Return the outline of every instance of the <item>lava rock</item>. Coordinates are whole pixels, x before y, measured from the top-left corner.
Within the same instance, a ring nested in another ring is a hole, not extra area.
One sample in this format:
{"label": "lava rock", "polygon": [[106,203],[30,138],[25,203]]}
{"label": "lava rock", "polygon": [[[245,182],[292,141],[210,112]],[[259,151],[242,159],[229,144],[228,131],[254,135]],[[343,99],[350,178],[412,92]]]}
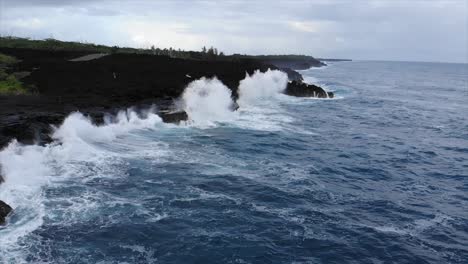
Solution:
{"label": "lava rock", "polygon": [[168,123],[181,123],[179,122],[184,121],[188,120],[188,116],[186,112],[184,111],[179,111],[177,112],[160,112],[159,115],[163,121],[163,122]]}
{"label": "lava rock", "polygon": [[335,95],[331,92],[327,92],[322,88],[318,86],[312,84],[308,84],[301,82],[293,81],[288,83],[287,87],[284,93],[291,96],[302,97],[306,97],[327,98],[333,98],[334,96]]}
{"label": "lava rock", "polygon": [[0,225],[4,225],[5,223],[5,218],[11,213],[13,209],[9,205],[4,202],[0,200]]}
{"label": "lava rock", "polygon": [[0,163],[0,183],[1,185],[4,181],[4,178],[2,174],[2,167]]}
{"label": "lava rock", "polygon": [[[209,78],[216,77],[231,90],[234,100],[238,97],[237,89],[240,81],[257,70],[264,72],[270,69],[279,69],[273,65],[266,64],[258,60],[250,59],[224,60],[184,59],[158,55],[121,53],[113,54],[94,60],[72,62],[68,60],[89,54],[84,51],[56,51],[0,47],[0,52],[17,58],[19,62],[15,65],[12,73],[30,72],[21,79],[22,83],[32,91],[28,95],[0,95],[0,149],[6,146],[14,139],[23,144],[46,144],[51,142],[52,125],[59,126],[70,112],[79,111],[94,118],[93,113],[111,113],[116,109],[124,109],[128,107],[139,107],[143,104],[155,104],[160,109],[169,110],[173,107],[160,106],[159,100],[165,100],[172,103],[173,99],[179,98],[188,84],[192,81],[204,77]],[[164,122],[179,122],[188,118],[186,113],[167,113],[161,115]]]}
{"label": "lava rock", "polygon": [[281,71],[285,72],[288,76],[289,81],[294,81],[301,82],[303,81],[303,77],[300,73],[296,71],[291,69],[292,68],[280,68]]}
{"label": "lava rock", "polygon": [[268,59],[263,60],[264,63],[266,63],[274,65],[279,68],[289,68],[295,70],[306,70],[312,67],[319,67],[326,66],[326,64],[314,58],[310,57],[306,58],[307,57],[301,57],[301,56],[294,58],[286,58],[289,56],[285,55],[287,56],[278,56],[278,58]]}

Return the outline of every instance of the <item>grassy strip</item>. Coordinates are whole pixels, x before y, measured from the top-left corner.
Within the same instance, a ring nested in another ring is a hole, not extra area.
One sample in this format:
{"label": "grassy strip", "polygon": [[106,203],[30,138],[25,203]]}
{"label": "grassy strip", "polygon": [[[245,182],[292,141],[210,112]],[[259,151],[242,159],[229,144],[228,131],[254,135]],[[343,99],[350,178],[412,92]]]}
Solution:
{"label": "grassy strip", "polygon": [[[13,95],[26,94],[28,93],[27,89],[23,86],[23,84],[12,75],[8,75],[4,80],[0,80],[0,94],[5,95]],[[2,70],[0,70],[0,75],[3,75]]]}
{"label": "grassy strip", "polygon": [[23,86],[22,82],[17,79],[13,74],[8,74],[6,71],[7,67],[13,64],[18,62],[16,58],[0,53],[0,95],[12,95],[25,94],[29,91]]}
{"label": "grassy strip", "polygon": [[17,62],[17,59],[11,56],[10,56],[0,53],[0,67],[2,67],[2,65],[7,66],[13,64]]}
{"label": "grassy strip", "polygon": [[208,49],[204,47],[201,52],[193,51],[186,51],[172,48],[159,48],[154,46],[154,45],[145,49],[140,48],[136,48],[100,45],[89,43],[70,41],[62,41],[50,38],[42,40],[35,40],[27,38],[11,37],[0,37],[0,48],[20,48],[45,50],[62,51],[82,51],[96,53],[121,53],[142,54],[146,54],[167,56],[175,58],[192,59],[217,59],[225,57],[223,53],[212,47]]}

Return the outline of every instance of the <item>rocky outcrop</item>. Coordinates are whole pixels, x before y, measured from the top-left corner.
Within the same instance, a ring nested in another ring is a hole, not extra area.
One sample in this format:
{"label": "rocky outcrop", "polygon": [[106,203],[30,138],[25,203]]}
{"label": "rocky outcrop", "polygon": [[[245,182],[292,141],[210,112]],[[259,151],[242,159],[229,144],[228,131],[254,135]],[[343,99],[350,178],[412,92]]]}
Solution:
{"label": "rocky outcrop", "polygon": [[[179,122],[188,118],[184,112],[171,112],[173,100],[181,95],[189,82],[204,77],[216,77],[232,91],[233,99],[237,98],[237,90],[240,80],[245,78],[246,72],[251,75],[257,69],[264,71],[275,67],[253,59],[223,60],[192,60],[145,54],[112,54],[96,59],[84,61],[68,61],[71,59],[86,55],[86,53],[71,51],[53,51],[28,49],[0,48],[0,52],[16,57],[20,62],[14,65],[11,72],[30,72],[21,80],[29,87],[35,87],[31,94],[20,96],[0,95],[0,149],[5,146],[14,138],[25,144],[37,143],[42,144],[50,142],[51,125],[59,125],[69,113],[77,111],[90,116],[98,125],[104,113],[110,113],[130,107],[146,104],[154,104],[158,106],[164,122]],[[171,106],[166,105],[160,101],[170,102]]]}
{"label": "rocky outcrop", "polygon": [[319,67],[326,66],[326,64],[315,58],[311,56],[299,55],[266,55],[264,56],[255,56],[251,57],[268,64],[272,64],[279,68],[289,68],[295,70],[304,70],[308,69],[312,67]]}
{"label": "rocky outcrop", "polygon": [[4,202],[0,200],[0,225],[4,225],[5,223],[6,217],[14,210],[9,205]]}
{"label": "rocky outcrop", "polygon": [[291,69],[292,68],[280,68],[281,71],[285,72],[288,76],[289,81],[294,81],[301,82],[303,81],[303,77],[300,73],[296,71]]}
{"label": "rocky outcrop", "polygon": [[168,123],[173,123],[177,124],[181,122],[181,121],[185,121],[188,120],[188,116],[186,112],[184,111],[168,112],[170,111],[161,111],[159,114],[159,115],[163,121],[163,122]]}
{"label": "rocky outcrop", "polygon": [[328,98],[333,98],[334,96],[333,92],[328,92],[326,91],[322,88],[318,86],[312,84],[308,84],[300,82],[294,81],[290,81],[292,82],[289,82],[286,89],[284,93],[291,96],[302,97],[307,97]]}

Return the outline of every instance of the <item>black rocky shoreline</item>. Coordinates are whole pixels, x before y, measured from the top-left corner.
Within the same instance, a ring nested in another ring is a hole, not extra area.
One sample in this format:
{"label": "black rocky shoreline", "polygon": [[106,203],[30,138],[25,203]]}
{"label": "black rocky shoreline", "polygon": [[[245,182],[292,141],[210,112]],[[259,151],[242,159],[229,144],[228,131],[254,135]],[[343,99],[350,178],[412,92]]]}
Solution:
{"label": "black rocky shoreline", "polygon": [[[329,98],[333,97],[333,93],[327,92],[320,87],[304,83],[301,75],[293,67],[300,69],[311,66],[322,67],[324,63],[313,61],[309,64],[295,64],[291,61],[253,59],[249,58],[240,58],[233,60],[198,60],[174,58],[148,54],[110,54],[96,59],[84,61],[69,61],[90,53],[81,51],[58,51],[16,48],[0,48],[0,53],[15,57],[20,61],[9,67],[8,72],[21,77],[21,81],[32,91],[28,95],[0,95],[0,150],[5,147],[14,139],[23,144],[38,144],[43,145],[51,142],[52,125],[57,126],[72,112],[79,111],[90,118],[96,124],[102,124],[105,114],[112,114],[127,108],[146,109],[153,105],[157,106],[156,112],[164,122],[177,123],[188,118],[186,113],[174,108],[174,101],[181,96],[185,88],[191,81],[204,77],[210,78],[215,76],[231,90],[234,100],[238,98],[237,87],[246,74],[252,74],[257,70],[264,72],[270,69],[279,69],[288,74],[289,81],[285,93],[292,96]],[[0,200],[0,226],[5,222],[5,218],[13,209]],[[0,183],[3,181],[0,168]]]}
{"label": "black rocky shoreline", "polygon": [[210,78],[215,76],[227,86],[232,92],[235,101],[238,97],[237,90],[240,81],[245,78],[246,73],[253,74],[255,70],[266,71],[270,69],[278,69],[287,73],[290,80],[284,93],[292,96],[328,98],[333,97],[333,93],[327,92],[320,87],[304,83],[301,74],[290,68],[279,67],[271,63],[283,66],[294,66],[294,64],[277,61],[262,61],[257,59],[217,60],[195,60],[174,58],[144,54],[111,54],[91,61],[69,61],[72,59],[89,54],[89,52],[71,51],[57,51],[5,48],[0,48],[0,52],[18,58],[20,62],[12,66],[8,71],[26,76],[20,80],[34,91],[28,95],[0,95],[0,149],[4,148],[13,138],[24,144],[45,144],[50,142],[51,125],[59,125],[71,112],[78,111],[89,116],[97,124],[102,123],[104,114],[111,114],[130,107],[147,108],[153,104],[158,106],[158,113],[165,122],[176,123],[187,118],[187,114],[173,113],[174,101],[182,94],[185,88],[191,81],[204,77]]}

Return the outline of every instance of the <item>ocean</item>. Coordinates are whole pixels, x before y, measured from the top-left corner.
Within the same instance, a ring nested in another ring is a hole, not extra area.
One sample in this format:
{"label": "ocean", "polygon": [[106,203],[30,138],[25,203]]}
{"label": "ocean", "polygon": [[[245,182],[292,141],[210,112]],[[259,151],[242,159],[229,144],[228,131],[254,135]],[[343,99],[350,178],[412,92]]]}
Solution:
{"label": "ocean", "polygon": [[282,72],[272,71],[247,77],[240,85],[239,110],[233,113],[229,90],[218,80],[201,79],[190,84],[179,103],[189,114],[191,121],[180,125],[166,124],[150,109],[139,111],[128,110],[107,118],[105,125],[97,126],[80,113],[72,113],[54,133],[55,143],[45,146],[26,146],[13,142],[0,153],[0,160],[6,180],[0,187],[0,199],[16,208],[6,227],[0,227],[0,263],[468,263],[468,64],[354,61],[331,63],[326,67],[301,71],[306,81],[317,84],[336,94],[334,99],[295,98],[280,94],[287,80]]}

